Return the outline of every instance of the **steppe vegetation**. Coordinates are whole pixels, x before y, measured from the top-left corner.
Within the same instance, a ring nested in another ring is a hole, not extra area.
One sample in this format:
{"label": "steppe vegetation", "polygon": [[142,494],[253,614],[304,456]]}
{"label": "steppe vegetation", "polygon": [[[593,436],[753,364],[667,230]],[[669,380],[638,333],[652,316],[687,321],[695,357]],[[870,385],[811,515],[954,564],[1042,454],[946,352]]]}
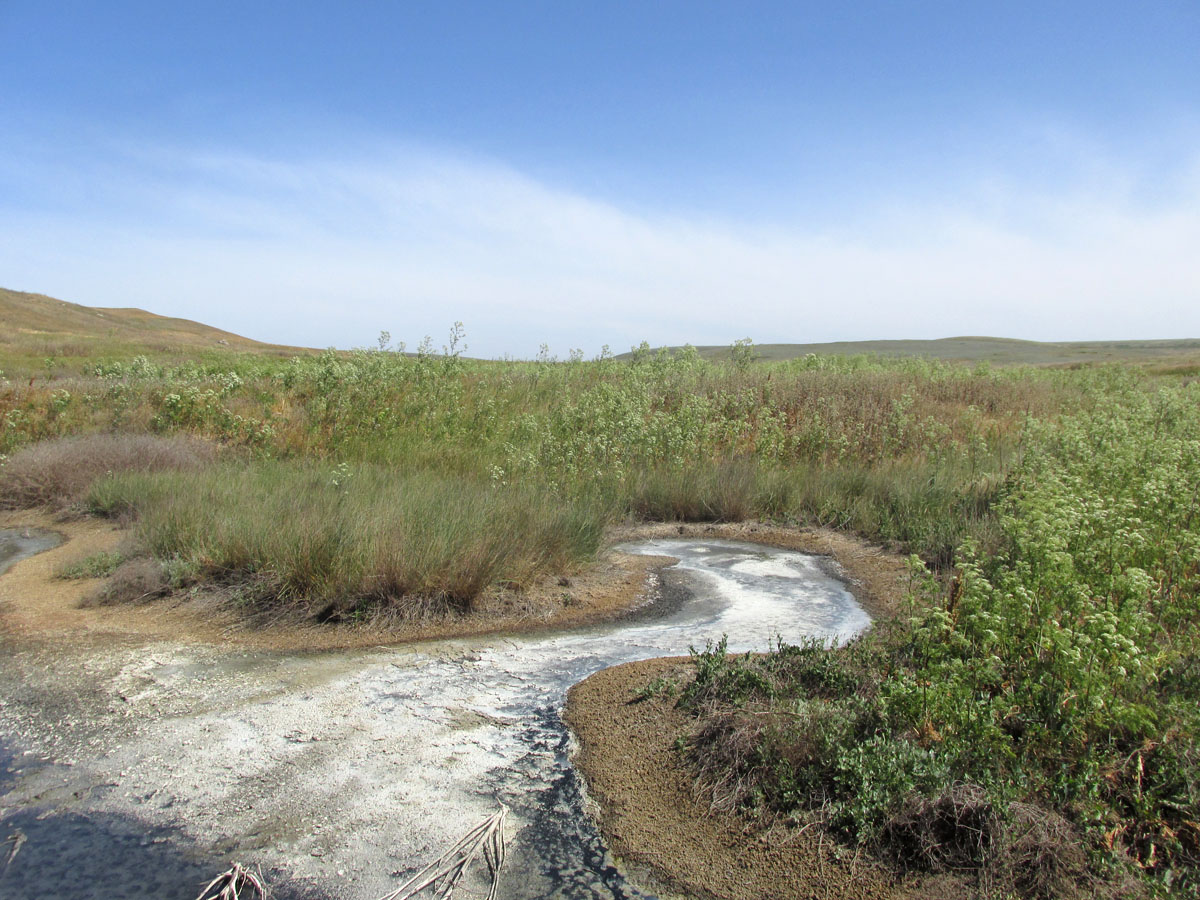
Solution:
{"label": "steppe vegetation", "polygon": [[231,353],[175,363],[147,357],[93,360],[70,371],[58,366],[10,371],[1,398],[4,505],[57,505],[133,521],[144,548],[161,561],[177,584],[211,580],[243,587],[243,599],[361,616],[382,605],[442,603],[461,608],[497,582],[521,588],[540,574],[580,564],[596,552],[605,526],[625,519],[727,521],[756,517],[820,524],[902,543],[941,566],[968,535],[989,546],[997,535],[991,504],[1022,451],[1024,423],[1086,406],[1113,381],[1133,377],[1114,373],[971,369],[934,362],[812,357],[766,367],[742,359],[709,364],[693,353],[653,353],[643,346],[629,362],[605,357],[591,361],[480,362],[460,356],[457,331],[439,354],[427,342],[412,355],[381,348],[290,359]]}
{"label": "steppe vegetation", "polygon": [[586,563],[601,547],[606,526],[629,520],[727,521],[752,518],[849,530],[913,554],[912,591],[904,615],[846,648],[784,647],[758,658],[728,657],[719,646],[696,652],[697,677],[680,699],[699,719],[687,747],[716,805],[821,825],[914,867],[975,871],[985,886],[1035,897],[1093,891],[1184,893],[1200,889],[1200,663],[1195,649],[1200,615],[1200,388],[1178,375],[1119,365],[1076,369],[974,367],[929,360],[807,356],[783,362],[754,362],[748,343],[722,361],[640,347],[627,358],[484,362],[463,358],[458,327],[439,353],[427,339],[413,354],[390,347],[289,358],[231,350],[65,359],[50,348],[38,363],[25,351],[0,360],[0,503],[112,517],[130,526],[130,546],[65,575],[114,570],[140,592],[218,588],[249,609],[276,608],[323,620],[466,611],[488,590],[516,590]]}
{"label": "steppe vegetation", "polygon": [[[870,355],[935,359],[973,364],[983,362],[999,365],[1094,365],[1104,363],[1134,363],[1161,371],[1195,374],[1200,371],[1196,356],[1200,349],[1200,340],[1190,339],[1131,341],[1045,342],[992,337],[954,337],[932,340],[881,340],[808,344],[761,344],[753,346],[756,359],[772,361],[789,360],[810,354],[839,356]],[[730,347],[702,346],[696,348],[703,359],[717,360],[728,358]]]}

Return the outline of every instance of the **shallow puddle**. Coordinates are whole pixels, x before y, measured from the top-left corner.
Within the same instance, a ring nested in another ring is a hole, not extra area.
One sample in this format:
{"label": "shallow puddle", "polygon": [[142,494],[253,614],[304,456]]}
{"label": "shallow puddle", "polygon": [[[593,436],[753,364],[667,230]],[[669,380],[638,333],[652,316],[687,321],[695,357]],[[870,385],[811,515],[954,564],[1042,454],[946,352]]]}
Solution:
{"label": "shallow puddle", "polygon": [[[21,777],[0,800],[0,809],[34,808],[51,783],[60,797],[94,783],[109,786],[66,805],[66,814],[115,816],[173,830],[172,845],[221,850],[230,859],[253,861],[331,896],[367,900],[384,895],[503,803],[510,807],[509,858],[500,882],[503,898],[646,898],[619,872],[583,806],[581,787],[568,760],[569,737],[559,715],[568,687],[594,672],[617,663],[687,652],[727,637],[730,652],[765,650],[776,640],[848,639],[870,622],[827,560],[795,552],[729,541],[659,540],[621,546],[623,552],[676,557],[678,564],[661,571],[657,602],[622,622],[550,635],[443,641],[363,652],[309,655],[249,654],[170,645],[113,661],[98,675],[114,695],[112,740],[69,745],[66,761]],[[46,895],[84,897],[67,885],[45,882]]]}
{"label": "shallow puddle", "polygon": [[59,545],[63,539],[56,533],[39,529],[0,529],[0,575],[7,571],[10,567],[21,560]]}

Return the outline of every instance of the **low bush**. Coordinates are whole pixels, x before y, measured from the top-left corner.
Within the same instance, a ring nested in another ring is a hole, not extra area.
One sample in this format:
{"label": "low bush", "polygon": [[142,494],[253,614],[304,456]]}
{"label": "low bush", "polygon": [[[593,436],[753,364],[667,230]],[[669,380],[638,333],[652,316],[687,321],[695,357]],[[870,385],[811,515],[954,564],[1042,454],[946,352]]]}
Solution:
{"label": "low bush", "polygon": [[119,552],[100,552],[59,567],[55,572],[55,576],[62,579],[85,579],[106,577],[112,574],[124,561],[124,556]]}
{"label": "low bush", "polygon": [[126,561],[116,568],[109,579],[91,599],[90,604],[98,605],[147,602],[163,596],[169,592],[171,585],[161,564],[156,560],[144,557],[136,557]]}

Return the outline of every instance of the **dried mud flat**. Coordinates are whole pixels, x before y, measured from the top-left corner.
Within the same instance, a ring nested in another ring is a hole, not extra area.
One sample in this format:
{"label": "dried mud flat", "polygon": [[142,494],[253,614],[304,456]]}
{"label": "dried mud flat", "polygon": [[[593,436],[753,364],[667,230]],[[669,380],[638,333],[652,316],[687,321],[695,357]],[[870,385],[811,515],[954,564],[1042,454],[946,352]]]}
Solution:
{"label": "dried mud flat", "polygon": [[[118,544],[122,536],[100,522],[57,523],[9,514],[0,527],[45,525],[67,534],[64,545],[23,561],[0,578],[0,627],[6,656],[0,664],[0,801],[1,849],[0,893],[14,898],[107,896],[192,899],[204,882],[233,859],[261,864],[277,897],[375,898],[395,887],[398,876],[435,855],[502,802],[512,807],[510,867],[501,897],[652,897],[656,883],[622,875],[587,816],[559,713],[566,687],[611,663],[679,652],[698,631],[661,584],[656,605],[625,620],[617,646],[610,623],[642,603],[667,559],[610,554],[594,569],[522,596],[493,596],[492,618],[351,629],[245,622],[206,598],[124,607],[79,608],[96,584],[53,579],[56,567]],[[820,552],[818,544],[842,539],[746,526],[728,528],[661,526],[632,529],[613,535],[623,541],[684,537],[754,541]],[[886,609],[887,579],[903,569],[893,558],[849,542],[839,556],[865,607],[876,614]],[[704,861],[729,828],[680,806],[698,827],[718,827],[717,837],[697,843],[690,856]],[[835,611],[850,595],[824,575],[827,595],[813,601]],[[721,896],[716,878],[686,890],[692,896]],[[832,628],[861,627],[861,612],[844,621],[828,611]],[[668,734],[670,710],[663,720],[644,719],[642,728]],[[716,613],[703,627],[720,629]]]}

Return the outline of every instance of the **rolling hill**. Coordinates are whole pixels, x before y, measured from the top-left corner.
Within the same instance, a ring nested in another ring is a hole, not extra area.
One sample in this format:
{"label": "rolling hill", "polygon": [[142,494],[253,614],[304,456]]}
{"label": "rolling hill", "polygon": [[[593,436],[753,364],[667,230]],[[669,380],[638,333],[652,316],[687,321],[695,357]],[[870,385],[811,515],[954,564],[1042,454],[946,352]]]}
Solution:
{"label": "rolling hill", "polygon": [[[892,357],[922,357],[961,362],[987,362],[997,365],[1071,365],[1119,362],[1189,365],[1200,365],[1200,339],[1066,342],[1041,342],[1004,338],[971,336],[926,340],[886,340],[798,344],[754,344],[754,358],[765,360],[786,360],[808,355],[851,355],[868,354]],[[708,359],[727,359],[730,355],[730,346],[698,346],[699,355]]]}
{"label": "rolling hill", "polygon": [[20,292],[0,288],[0,349],[20,354],[33,352],[45,355],[79,356],[109,348],[124,350],[131,346],[157,352],[171,352],[185,349],[220,348],[258,352],[297,352],[297,348],[262,343],[190,320],[162,316],[136,308],[93,308],[38,294]]}
{"label": "rolling hill", "polygon": [[[0,353],[11,363],[19,359],[27,363],[49,357],[69,358],[140,353],[177,354],[224,350],[285,355],[308,354],[315,350],[259,342],[191,320],[162,316],[138,308],[101,308],[84,306],[43,295],[0,288]],[[808,355],[850,355],[869,354],[893,357],[922,357],[970,363],[985,362],[997,365],[1083,365],[1110,362],[1124,362],[1200,368],[1200,339],[1067,342],[1041,342],[1004,338],[971,336],[926,340],[883,340],[852,342],[754,344],[754,359],[773,361],[791,359]],[[708,359],[729,358],[730,346],[698,346],[699,355]]]}

